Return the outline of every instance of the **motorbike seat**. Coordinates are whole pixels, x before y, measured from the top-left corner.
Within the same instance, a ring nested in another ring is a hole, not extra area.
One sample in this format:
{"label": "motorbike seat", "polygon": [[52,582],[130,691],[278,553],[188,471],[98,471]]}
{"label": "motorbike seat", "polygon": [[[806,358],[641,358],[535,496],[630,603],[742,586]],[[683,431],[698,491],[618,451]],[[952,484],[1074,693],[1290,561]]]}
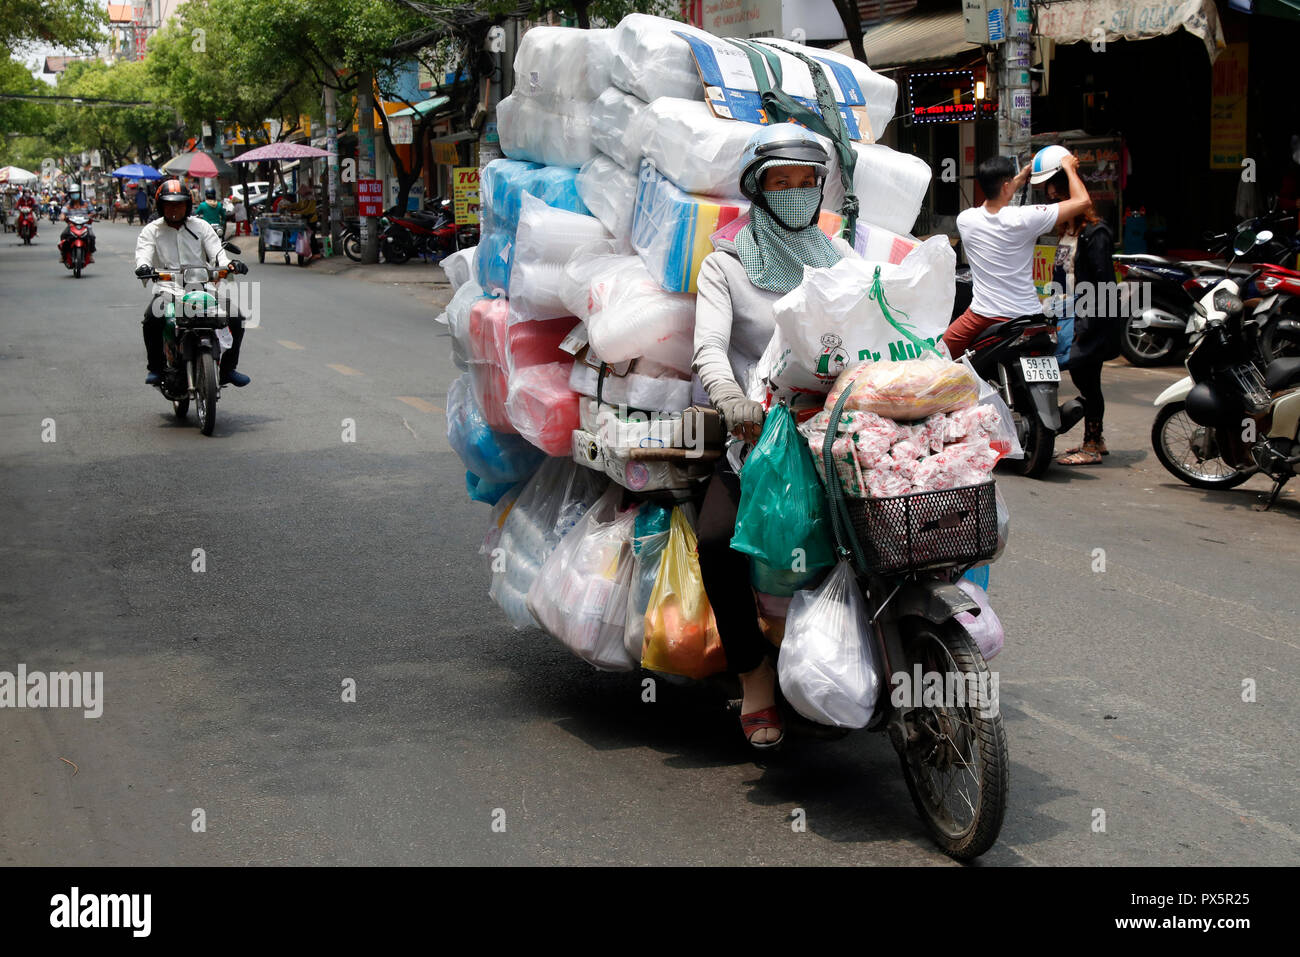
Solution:
{"label": "motorbike seat", "polygon": [[1265,377],[1266,387],[1272,392],[1278,392],[1300,383],[1300,357],[1284,357],[1273,360],[1267,367]]}

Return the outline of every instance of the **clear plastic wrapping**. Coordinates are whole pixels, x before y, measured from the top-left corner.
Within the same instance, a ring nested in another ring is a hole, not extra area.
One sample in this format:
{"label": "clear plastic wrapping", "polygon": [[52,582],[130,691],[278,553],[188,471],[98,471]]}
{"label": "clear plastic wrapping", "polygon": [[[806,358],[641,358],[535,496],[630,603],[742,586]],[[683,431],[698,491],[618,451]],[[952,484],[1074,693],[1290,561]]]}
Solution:
{"label": "clear plastic wrapping", "polygon": [[624,168],[607,156],[599,155],[582,166],[577,179],[577,189],[582,200],[604,227],[622,247],[630,250],[632,226],[638,190],[637,174]]}
{"label": "clear plastic wrapping", "polygon": [[[915,221],[930,184],[932,174],[929,164],[918,156],[893,150],[882,144],[852,143],[856,158],[853,179],[855,193],[859,201],[859,221],[872,224],[897,233],[909,233]],[[838,171],[838,160],[832,151],[832,173],[827,177],[823,203],[823,209],[839,211],[845,195]]]}
{"label": "clear plastic wrapping", "polygon": [[861,593],[850,563],[841,560],[817,590],[797,592],[791,600],[778,660],[778,677],[783,697],[804,717],[818,723],[847,728],[863,728],[869,723],[879,694],[880,682],[872,632]]}
{"label": "clear plastic wrapping", "polygon": [[509,158],[562,167],[579,167],[597,153],[592,141],[591,102],[572,100],[552,102],[510,94],[497,105],[500,148]]}
{"label": "clear plastic wrapping", "polygon": [[665,292],[638,259],[629,256],[630,260],[606,269],[593,278],[590,287],[590,309],[586,322],[591,348],[608,363],[620,363],[634,358],[643,357],[689,375],[694,350],[695,296]]}
{"label": "clear plastic wrapping", "polygon": [[475,258],[477,253],[477,246],[461,249],[443,258],[439,264],[443,270],[454,294],[476,274]]}
{"label": "clear plastic wrapping", "polygon": [[579,424],[579,395],[568,386],[572,364],[571,360],[513,369],[509,375],[505,411],[512,425],[524,439],[551,456],[560,456],[571,452],[572,434]]}
{"label": "clear plastic wrapping", "polygon": [[551,552],[567,532],[571,530],[609,484],[603,475],[581,467],[568,458],[547,458],[521,492],[507,515],[494,549],[494,570],[490,596],[503,610],[514,627],[519,629],[535,624],[525,601],[529,590]]}
{"label": "clear plastic wrapping", "polygon": [[577,249],[610,236],[597,218],[551,207],[529,193],[522,195],[511,273],[511,321],[551,319],[570,315],[561,295],[564,282],[564,265]]}
{"label": "clear plastic wrapping", "polygon": [[641,147],[636,137],[635,119],[646,106],[645,102],[614,87],[610,87],[601,93],[591,107],[592,142],[603,155],[612,159],[620,166],[634,174],[640,165]]}
{"label": "clear plastic wrapping", "polygon": [[591,101],[610,85],[613,52],[613,29],[582,29],[546,26],[535,26],[523,34],[514,61],[514,94],[551,103],[567,100]]}
{"label": "clear plastic wrapping", "polygon": [[471,309],[476,302],[484,297],[482,288],[475,281],[471,280],[461,286],[452,297],[446,308],[445,314],[451,341],[453,361],[460,370],[467,370],[471,355],[471,341],[469,331],[469,318]]}
{"label": "clear plastic wrapping", "polygon": [[632,546],[636,510],[618,511],[621,491],[612,487],[592,506],[549,555],[527,594],[527,607],[541,627],[579,657],[603,671],[633,671],[640,661],[629,656],[624,643],[629,589],[634,569]]}
{"label": "clear plastic wrapping", "polygon": [[541,464],[543,456],[537,449],[518,436],[500,433],[490,428],[475,398],[467,374],[454,381],[448,392],[446,412],[448,441],[467,469],[484,481],[491,483],[514,483],[526,478]]}
{"label": "clear plastic wrapping", "polygon": [[642,156],[652,161],[657,170],[684,192],[702,195],[741,199],[739,188],[740,161],[747,142],[761,128],[753,124],[715,117],[706,103],[674,98],[662,98],[649,103],[634,119],[630,133]]}
{"label": "clear plastic wrapping", "polygon": [[615,27],[613,37],[614,57],[611,69],[612,84],[648,103],[662,97],[675,97],[703,100],[704,95],[699,73],[689,47],[675,32],[704,33],[684,23],[644,14],[629,14]]}

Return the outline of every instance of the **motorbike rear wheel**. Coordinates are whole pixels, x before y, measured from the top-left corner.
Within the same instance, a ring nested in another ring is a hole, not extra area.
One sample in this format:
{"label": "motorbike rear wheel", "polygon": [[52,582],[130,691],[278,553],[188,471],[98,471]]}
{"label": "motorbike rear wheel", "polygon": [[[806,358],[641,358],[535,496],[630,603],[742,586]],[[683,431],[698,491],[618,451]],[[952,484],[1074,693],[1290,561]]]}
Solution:
{"label": "motorbike rear wheel", "polygon": [[388,242],[381,243],[381,247],[387,262],[394,264],[404,264],[411,258],[412,248],[409,238],[395,238]]}
{"label": "motorbike rear wheel", "polygon": [[195,401],[196,413],[202,434],[209,437],[213,434],[216,418],[216,406],[219,384],[213,356],[210,350],[204,349],[197,358],[195,365]]}
{"label": "motorbike rear wheel", "polygon": [[996,695],[990,695],[989,670],[972,637],[954,620],[938,625],[919,618],[903,618],[899,623],[909,662],[920,663],[924,674],[937,673],[947,688],[949,673],[964,693],[938,706],[919,707],[912,712],[911,741],[896,743],[907,787],[917,810],[937,844],[948,855],[964,862],[980,856],[996,842],[1005,814],[1009,789],[1009,755]]}
{"label": "motorbike rear wheel", "polygon": [[1131,324],[1134,318],[1130,318],[1125,323],[1123,334],[1120,338],[1120,351],[1132,365],[1139,367],[1150,367],[1165,364],[1171,361],[1176,350],[1176,340],[1173,335],[1144,329],[1134,329]]}
{"label": "motorbike rear wheel", "polygon": [[1279,358],[1300,356],[1300,331],[1296,331],[1297,317],[1291,314],[1281,313],[1270,318],[1266,324],[1260,336],[1260,352],[1266,363]]}
{"label": "motorbike rear wheel", "polygon": [[1020,475],[1032,478],[1041,478],[1049,469],[1053,461],[1056,435],[1042,421],[1036,413],[1025,414],[1014,410],[1012,415],[1018,420],[1016,426],[1024,454],[1023,458],[1018,460],[1013,459],[1005,460],[1011,470]]}
{"label": "motorbike rear wheel", "polygon": [[363,247],[359,235],[349,230],[344,232],[342,239],[343,250],[345,255],[354,262],[362,262],[363,252]]}
{"label": "motorbike rear wheel", "polygon": [[1192,421],[1186,412],[1184,402],[1175,402],[1162,406],[1153,424],[1151,438],[1155,455],[1165,469],[1181,481],[1195,488],[1209,490],[1223,490],[1233,488],[1248,480],[1257,470],[1238,470],[1222,458],[1213,429],[1201,426]]}

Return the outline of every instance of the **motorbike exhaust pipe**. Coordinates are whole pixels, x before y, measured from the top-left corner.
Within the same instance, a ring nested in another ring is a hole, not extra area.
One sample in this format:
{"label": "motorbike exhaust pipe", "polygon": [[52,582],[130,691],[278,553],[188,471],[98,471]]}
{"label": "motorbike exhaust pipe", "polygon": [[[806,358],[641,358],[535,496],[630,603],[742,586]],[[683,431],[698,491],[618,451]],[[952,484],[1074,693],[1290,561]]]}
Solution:
{"label": "motorbike exhaust pipe", "polygon": [[1131,329],[1156,329],[1174,332],[1182,332],[1186,329],[1187,319],[1160,309],[1153,308],[1145,310],[1140,314],[1139,318],[1131,323]]}

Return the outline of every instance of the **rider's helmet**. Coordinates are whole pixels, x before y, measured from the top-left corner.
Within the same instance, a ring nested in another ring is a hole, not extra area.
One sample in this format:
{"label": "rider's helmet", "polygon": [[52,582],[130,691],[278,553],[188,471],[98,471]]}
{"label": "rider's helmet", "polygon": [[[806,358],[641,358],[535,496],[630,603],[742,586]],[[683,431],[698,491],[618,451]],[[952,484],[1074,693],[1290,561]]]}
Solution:
{"label": "rider's helmet", "polygon": [[1071,153],[1065,146],[1053,145],[1039,150],[1035,155],[1032,161],[1030,181],[1034,185],[1042,185],[1051,179],[1061,171],[1063,159]]}
{"label": "rider's helmet", "polygon": [[209,188],[205,190],[205,200],[216,200],[216,190],[213,188]]}
{"label": "rider's helmet", "polygon": [[[784,123],[763,127],[749,139],[742,156],[740,166],[740,190],[747,199],[781,221],[771,210],[761,188],[761,174],[769,166],[800,165],[813,167],[818,180],[819,188],[823,188],[829,169],[829,156],[817,136],[809,130],[791,123]],[[817,220],[816,213],[809,224],[795,224],[794,229],[804,228]]]}
{"label": "rider's helmet", "polygon": [[183,202],[187,205],[185,214],[187,218],[192,212],[193,206],[193,199],[191,193],[183,185],[179,179],[172,178],[163,181],[159,186],[155,195],[155,204],[161,213],[161,204],[169,202]]}

